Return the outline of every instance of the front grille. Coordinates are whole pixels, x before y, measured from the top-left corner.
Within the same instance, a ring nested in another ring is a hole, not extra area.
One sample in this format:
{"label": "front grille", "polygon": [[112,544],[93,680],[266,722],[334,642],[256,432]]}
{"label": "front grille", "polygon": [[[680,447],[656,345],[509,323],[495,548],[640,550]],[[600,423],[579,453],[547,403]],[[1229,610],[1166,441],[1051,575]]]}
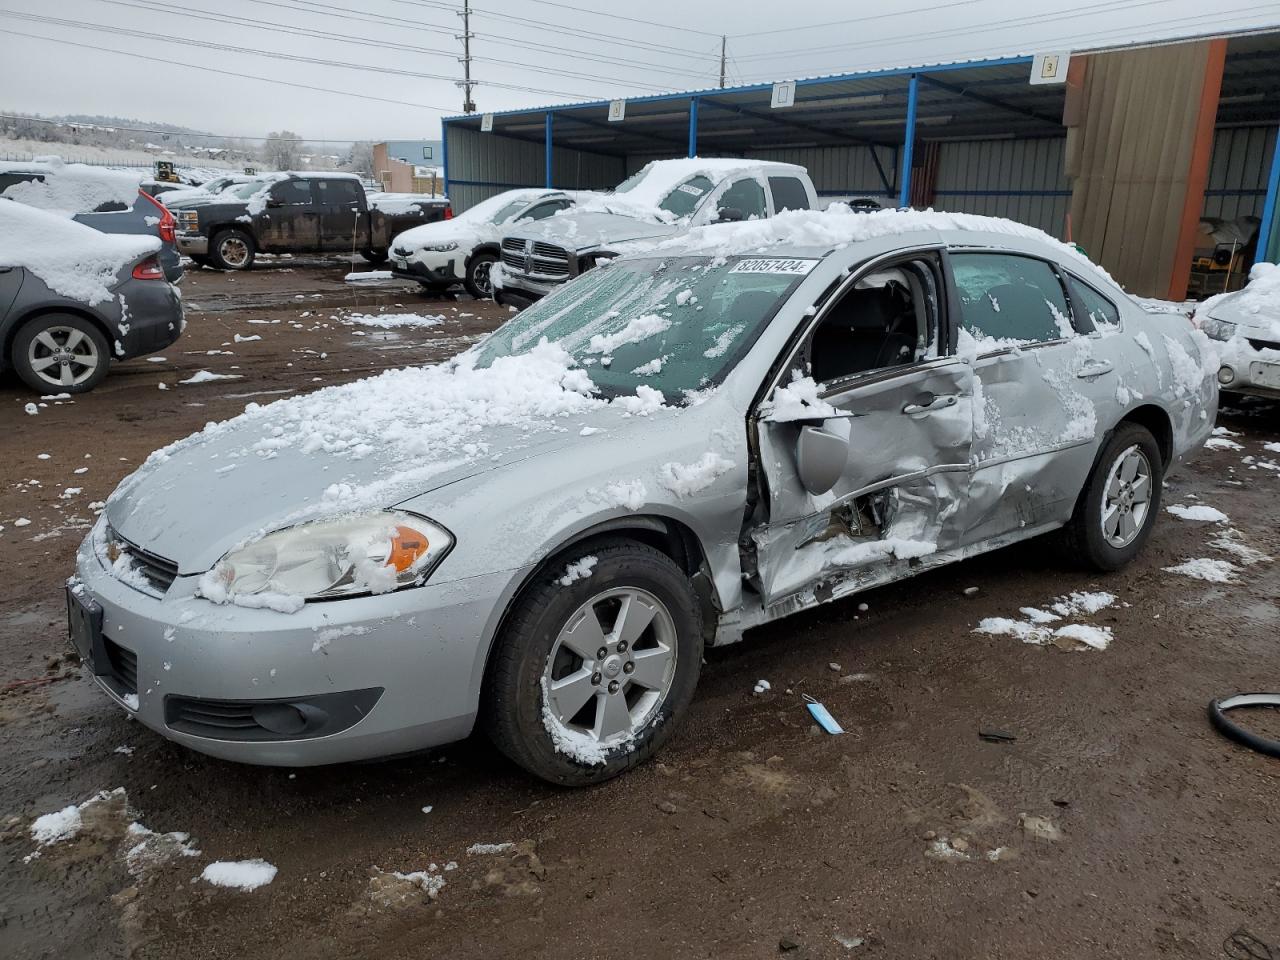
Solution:
{"label": "front grille", "polygon": [[564,279],[570,276],[571,257],[567,249],[536,240],[528,249],[525,241],[517,238],[504,238],[502,245],[502,259],[505,268],[510,268],[520,273],[550,279]]}
{"label": "front grille", "polygon": [[246,732],[260,731],[261,727],[253,717],[251,703],[242,701],[222,701],[197,699],[173,696],[166,699],[166,723],[175,729],[193,734],[231,739],[241,739]]}
{"label": "front grille", "polygon": [[1260,350],[1267,349],[1280,351],[1280,342],[1249,338],[1248,339],[1249,344],[1255,349]]}
{"label": "front grille", "polygon": [[114,680],[122,688],[120,692],[124,695],[137,694],[137,654],[107,638],[103,637],[103,645],[106,656],[106,664],[97,665],[99,674]]}
{"label": "front grille", "polygon": [[136,546],[118,535],[113,529],[108,526],[106,532],[108,555],[114,565],[117,557],[125,557],[134,572],[140,575],[152,589],[162,595],[167,592],[179,573],[177,563]]}

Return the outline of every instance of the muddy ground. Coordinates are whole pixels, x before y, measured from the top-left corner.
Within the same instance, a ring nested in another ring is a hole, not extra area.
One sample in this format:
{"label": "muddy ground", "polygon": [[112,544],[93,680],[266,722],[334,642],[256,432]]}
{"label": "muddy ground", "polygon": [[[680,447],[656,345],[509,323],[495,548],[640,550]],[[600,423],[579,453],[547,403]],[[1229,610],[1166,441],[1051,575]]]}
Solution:
{"label": "muddy ground", "polygon": [[[600,788],[568,793],[528,779],[477,738],[431,755],[380,763],[293,771],[236,766],[179,749],[132,722],[82,677],[68,656],[61,586],[97,503],[153,449],[245,406],[456,352],[506,316],[490,303],[430,300],[402,285],[346,286],[346,262],[293,260],[234,277],[198,270],[183,285],[190,327],[160,362],[123,363],[95,393],[24,414],[30,395],[9,379],[0,391],[0,957],[310,958],[849,957],[1250,957],[1225,941],[1243,927],[1280,957],[1280,762],[1225,742],[1205,721],[1208,700],[1231,692],[1280,689],[1280,564],[1208,545],[1227,526],[1162,516],[1147,551],[1126,571],[1100,578],[1077,570],[1037,541],[757,630],[739,647],[710,652],[691,714],[659,760]],[[1220,415],[1239,447],[1206,451],[1168,482],[1167,503],[1209,503],[1228,513],[1238,543],[1280,558],[1280,457],[1262,446],[1280,440],[1280,408],[1258,403]],[[1009,616],[1077,590],[1109,590],[1119,602],[1084,619],[1114,632],[1108,650],[1077,652],[973,632],[982,617]],[[246,894],[196,879],[210,861],[262,857],[279,868],[273,883]],[[33,818],[120,788],[85,810],[79,837],[40,848],[29,834]],[[343,310],[399,310],[446,315],[439,326],[386,333],[330,320]],[[1163,569],[1199,556],[1235,562],[1234,582],[1211,584]],[[848,732],[830,737],[812,725],[801,695],[822,700]],[[181,385],[200,369],[240,378]],[[989,743],[978,732],[994,728],[1017,739]],[[474,844],[512,844],[494,852],[468,851]],[[157,835],[127,834],[135,820]],[[419,885],[393,875],[425,871]]]}

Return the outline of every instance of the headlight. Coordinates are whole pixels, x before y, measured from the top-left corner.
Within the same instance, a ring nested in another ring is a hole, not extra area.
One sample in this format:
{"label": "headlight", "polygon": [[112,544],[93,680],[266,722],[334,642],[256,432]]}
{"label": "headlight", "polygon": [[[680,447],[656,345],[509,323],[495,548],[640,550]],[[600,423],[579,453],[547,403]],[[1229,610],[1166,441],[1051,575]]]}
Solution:
{"label": "headlight", "polygon": [[455,542],[449,532],[427,519],[399,512],[385,512],[348,519],[311,522],[280,530],[226,555],[201,581],[200,592],[215,603],[256,594],[278,594],[310,600],[386,592],[423,582]]}
{"label": "headlight", "polygon": [[1211,339],[1222,341],[1228,341],[1234,337],[1238,327],[1237,323],[1219,320],[1209,316],[1195,318],[1199,327]]}
{"label": "headlight", "polygon": [[427,251],[438,252],[445,252],[454,250],[458,248],[458,243],[452,241],[440,243],[423,245],[422,249]]}

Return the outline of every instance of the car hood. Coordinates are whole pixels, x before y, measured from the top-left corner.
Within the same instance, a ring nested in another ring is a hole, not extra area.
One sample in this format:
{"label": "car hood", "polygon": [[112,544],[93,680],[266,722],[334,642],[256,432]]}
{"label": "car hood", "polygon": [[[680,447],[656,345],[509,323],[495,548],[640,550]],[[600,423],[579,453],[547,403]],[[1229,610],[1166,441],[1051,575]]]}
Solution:
{"label": "car hood", "polygon": [[411,228],[397,235],[392,244],[393,251],[397,248],[407,252],[412,252],[428,244],[456,242],[461,246],[474,244],[485,233],[493,233],[495,228],[487,224],[476,224],[456,219],[438,221]]}
{"label": "car hood", "polygon": [[229,429],[209,430],[156,453],[109,497],[104,513],[115,534],[147,551],[176,563],[181,575],[204,572],[235,546],[282,528],[311,520],[390,508],[406,500],[567,447],[579,439],[576,429],[530,436],[519,426],[491,427],[473,438],[477,449],[493,451],[483,456],[461,455],[405,467],[390,446],[356,459],[339,451],[307,451],[298,447],[272,449],[264,440],[262,424],[252,421],[217,425]]}
{"label": "car hood", "polygon": [[684,229],[681,225],[642,220],[620,214],[596,212],[564,213],[511,231],[506,236],[551,243],[576,251],[596,249],[617,244],[670,237]]}
{"label": "car hood", "polygon": [[1245,335],[1255,335],[1263,339],[1280,340],[1280,303],[1266,303],[1255,297],[1246,297],[1247,289],[1223,296],[1204,309],[1198,311],[1214,319],[1237,324]]}

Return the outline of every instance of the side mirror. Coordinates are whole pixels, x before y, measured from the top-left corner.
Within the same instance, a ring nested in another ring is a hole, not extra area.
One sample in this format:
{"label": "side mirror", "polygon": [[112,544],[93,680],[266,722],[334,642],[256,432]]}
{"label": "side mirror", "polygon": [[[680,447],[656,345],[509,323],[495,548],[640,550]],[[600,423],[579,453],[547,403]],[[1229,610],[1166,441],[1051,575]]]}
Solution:
{"label": "side mirror", "polygon": [[843,474],[848,460],[850,445],[848,435],[842,436],[824,426],[811,425],[802,427],[797,442],[795,459],[800,482],[810,494],[819,495],[831,490]]}
{"label": "side mirror", "polygon": [[717,210],[717,215],[714,222],[724,223],[729,222],[738,222],[742,221],[746,218],[740,209],[731,207],[722,207]]}

